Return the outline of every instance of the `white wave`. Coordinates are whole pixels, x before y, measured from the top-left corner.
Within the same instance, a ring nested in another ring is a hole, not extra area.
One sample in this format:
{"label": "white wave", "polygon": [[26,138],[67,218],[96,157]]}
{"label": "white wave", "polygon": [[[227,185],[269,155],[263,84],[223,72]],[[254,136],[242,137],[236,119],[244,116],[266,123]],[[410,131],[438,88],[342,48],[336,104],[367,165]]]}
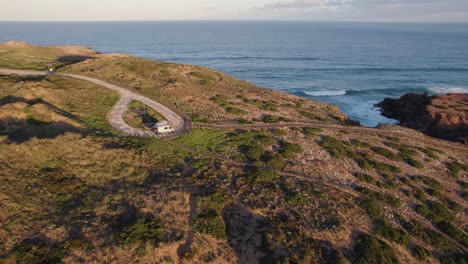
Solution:
{"label": "white wave", "polygon": [[429,91],[433,93],[439,94],[454,93],[468,93],[468,87],[431,87],[433,88],[428,88]]}
{"label": "white wave", "polygon": [[345,90],[339,90],[337,91],[313,91],[303,92],[306,94],[310,96],[320,97],[321,96],[342,96],[347,94],[347,91]]}

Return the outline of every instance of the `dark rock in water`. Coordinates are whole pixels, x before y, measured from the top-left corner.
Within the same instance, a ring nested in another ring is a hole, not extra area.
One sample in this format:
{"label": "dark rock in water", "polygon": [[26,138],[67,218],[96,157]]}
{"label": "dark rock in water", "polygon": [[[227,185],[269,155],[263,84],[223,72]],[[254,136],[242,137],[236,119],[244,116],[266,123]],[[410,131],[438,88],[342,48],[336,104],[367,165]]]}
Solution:
{"label": "dark rock in water", "polygon": [[430,96],[426,94],[409,93],[398,99],[388,98],[376,105],[381,108],[382,114],[387,117],[399,120],[400,125],[421,131],[431,136],[461,143],[468,144],[468,94],[456,94],[438,95]]}

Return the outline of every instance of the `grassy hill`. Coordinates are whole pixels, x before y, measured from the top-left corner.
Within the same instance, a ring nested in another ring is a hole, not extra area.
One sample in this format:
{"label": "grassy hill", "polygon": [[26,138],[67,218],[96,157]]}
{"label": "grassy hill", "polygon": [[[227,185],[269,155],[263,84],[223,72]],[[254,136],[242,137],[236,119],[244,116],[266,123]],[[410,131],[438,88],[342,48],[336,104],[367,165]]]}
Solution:
{"label": "grassy hill", "polygon": [[[199,123],[270,124],[282,121],[283,127],[256,129],[195,130],[171,141],[131,137],[114,130],[107,122],[106,115],[118,98],[116,93],[91,83],[52,75],[46,78],[0,76],[0,242],[0,263],[73,263],[77,262],[116,263],[402,263],[467,263],[467,150],[464,146],[427,137],[415,131],[397,127],[370,129],[354,126],[334,106],[258,87],[213,70],[197,66],[173,64],[117,55],[101,55],[83,48],[42,47],[10,44],[0,46],[0,54],[15,54],[8,57],[0,56],[0,67],[41,69],[60,64],[60,71],[90,76],[120,85],[178,108]],[[288,122],[319,122],[323,127],[288,127]],[[64,63],[58,59],[76,54],[77,49],[88,58]]]}

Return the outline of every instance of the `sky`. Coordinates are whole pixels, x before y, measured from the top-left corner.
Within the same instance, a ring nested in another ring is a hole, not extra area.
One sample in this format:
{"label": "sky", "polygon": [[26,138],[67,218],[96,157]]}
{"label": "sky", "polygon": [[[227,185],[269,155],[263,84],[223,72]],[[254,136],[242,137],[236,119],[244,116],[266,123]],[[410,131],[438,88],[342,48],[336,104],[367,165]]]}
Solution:
{"label": "sky", "polygon": [[0,21],[116,21],[139,20],[263,20],[338,21],[387,22],[468,22],[468,0],[0,0]]}

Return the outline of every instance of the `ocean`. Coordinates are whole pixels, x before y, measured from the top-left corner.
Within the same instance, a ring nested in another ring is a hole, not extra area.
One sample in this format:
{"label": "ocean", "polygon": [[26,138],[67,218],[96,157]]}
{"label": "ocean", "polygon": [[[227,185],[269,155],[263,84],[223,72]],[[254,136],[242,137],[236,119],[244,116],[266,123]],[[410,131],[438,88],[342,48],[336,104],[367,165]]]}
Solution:
{"label": "ocean", "polygon": [[374,126],[383,122],[396,122],[382,116],[373,105],[387,97],[398,97],[408,92],[443,93],[468,91],[468,24],[424,24],[301,22],[240,22],[212,21],[198,22],[173,22],[0,22],[0,41],[17,40],[43,45],[57,45],[72,44],[89,46],[104,53],[117,52],[158,60],[207,66],[224,72],[257,85],[335,104],[351,118],[359,121],[365,126]]}

